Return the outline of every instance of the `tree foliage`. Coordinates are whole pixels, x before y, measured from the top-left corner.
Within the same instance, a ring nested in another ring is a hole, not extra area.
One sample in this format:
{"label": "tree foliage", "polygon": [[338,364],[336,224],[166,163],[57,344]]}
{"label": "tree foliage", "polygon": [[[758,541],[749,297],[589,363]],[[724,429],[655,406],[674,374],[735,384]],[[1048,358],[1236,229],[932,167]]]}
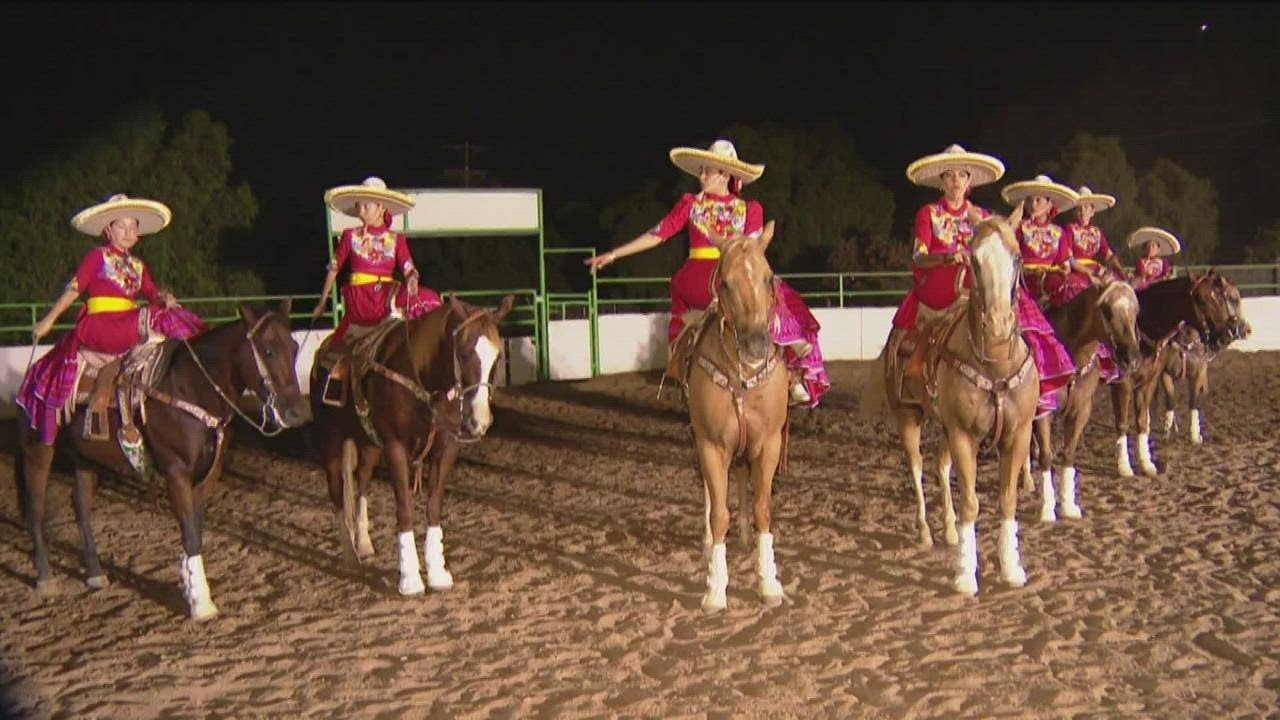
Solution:
{"label": "tree foliage", "polygon": [[262,292],[262,282],[250,269],[227,267],[221,262],[220,242],[224,234],[251,229],[258,205],[247,183],[231,184],[230,136],[227,127],[200,110],[190,111],[172,128],[154,103],[145,103],[108,121],[100,131],[57,149],[22,171],[12,185],[0,190],[0,239],[8,258],[25,258],[23,272],[14,274],[0,290],[0,299],[11,301],[43,300],[57,294],[95,241],[72,229],[68,221],[74,214],[117,193],[160,200],[173,210],[173,222],[163,232],[142,238],[135,252],[146,261],[156,283],[181,297]]}
{"label": "tree foliage", "polygon": [[1268,225],[1257,228],[1253,241],[1245,249],[1245,263],[1280,263],[1280,218],[1276,218]]}

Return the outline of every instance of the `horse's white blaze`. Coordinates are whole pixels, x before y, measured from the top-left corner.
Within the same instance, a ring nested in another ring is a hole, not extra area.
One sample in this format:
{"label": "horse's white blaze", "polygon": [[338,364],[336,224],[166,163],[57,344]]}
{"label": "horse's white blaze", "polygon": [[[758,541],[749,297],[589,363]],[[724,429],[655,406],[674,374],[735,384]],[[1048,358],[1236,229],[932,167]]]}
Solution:
{"label": "horse's white blaze", "polygon": [[997,235],[994,239],[979,244],[973,252],[973,260],[982,268],[981,277],[983,297],[989,309],[1000,313],[1012,311],[1011,298],[1014,279],[1013,258]]}
{"label": "horse's white blaze", "polygon": [[1190,437],[1192,442],[1198,444],[1203,443],[1203,438],[1201,433],[1200,414],[1199,410],[1193,409],[1190,414]]}
{"label": "horse's white blaze", "polygon": [[702,602],[702,609],[713,612],[724,609],[727,603],[726,595],[728,579],[726,551],[725,543],[715,543],[712,548],[708,562],[707,589]]}
{"label": "horse's white blaze", "polygon": [[1122,477],[1134,477],[1134,472],[1131,465],[1128,447],[1128,438],[1125,434],[1117,438],[1117,462],[1118,474]]}
{"label": "horse's white blaze", "polygon": [[420,572],[420,566],[418,560],[414,532],[410,530],[398,534],[397,539],[400,577],[399,586],[399,593],[403,595],[415,595],[425,592],[425,587]]}
{"label": "horse's white blaze", "polygon": [[921,465],[912,465],[911,473],[917,500],[917,517],[921,543],[927,547],[933,544],[927,521],[925,498],[923,486],[923,473]]}
{"label": "horse's white blaze", "polygon": [[768,601],[776,599],[780,601],[784,596],[783,588],[777,577],[777,571],[774,553],[772,533],[759,533],[757,537],[757,570],[760,582],[760,595]]}
{"label": "horse's white blaze", "polygon": [[211,618],[219,613],[211,598],[211,594],[204,571],[202,556],[196,555],[188,557],[184,555],[181,562],[180,572],[184,587],[184,596],[188,603],[191,617],[196,620],[202,620]]}
{"label": "horse's white blaze", "polygon": [[1042,522],[1052,522],[1056,521],[1055,503],[1056,501],[1051,469],[1046,469],[1041,471],[1042,506],[1040,518]]}
{"label": "horse's white blaze", "polygon": [[1021,560],[1018,547],[1018,539],[1017,535],[1018,527],[1017,521],[1013,519],[1003,519],[1001,525],[998,549],[998,554],[1001,567],[1002,577],[1005,582],[1014,587],[1023,587],[1027,581],[1027,575],[1021,564]]}
{"label": "horse's white blaze", "polygon": [[436,526],[428,526],[424,545],[424,558],[427,570],[427,584],[433,590],[446,590],[452,587],[453,583],[452,575],[445,567],[445,562],[442,537],[443,537],[442,527]]}
{"label": "horse's white blaze", "polygon": [[[488,429],[492,422],[492,417],[489,400],[489,387],[485,384],[477,388],[471,403],[472,415],[477,424],[476,433],[482,433]],[[499,349],[488,337],[482,336],[475,345],[475,350],[480,360],[480,377],[482,383],[487,383],[492,369],[499,355]]]}
{"label": "horse's white blaze", "polygon": [[1062,517],[1072,519],[1078,519],[1082,517],[1082,512],[1076,501],[1076,483],[1077,469],[1073,466],[1067,466],[1060,470],[1061,485],[1060,490],[1060,504]]}
{"label": "horse's white blaze", "polygon": [[954,582],[954,588],[963,594],[970,595],[976,594],[978,588],[977,583],[977,563],[976,528],[975,523],[970,523],[961,522],[958,527],[959,535],[958,549],[957,572]]}

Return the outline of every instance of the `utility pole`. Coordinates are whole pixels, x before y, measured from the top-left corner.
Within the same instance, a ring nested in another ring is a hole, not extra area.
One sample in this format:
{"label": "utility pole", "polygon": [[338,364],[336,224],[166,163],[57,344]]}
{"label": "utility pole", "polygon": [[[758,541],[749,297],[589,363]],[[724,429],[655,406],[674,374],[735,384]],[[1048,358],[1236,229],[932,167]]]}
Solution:
{"label": "utility pole", "polygon": [[463,167],[459,169],[446,169],[443,174],[445,178],[461,177],[463,187],[470,187],[472,179],[483,179],[487,174],[487,170],[471,169],[470,156],[473,151],[477,152],[487,150],[486,146],[474,145],[467,141],[460,145],[456,144],[444,144],[444,148],[452,150],[461,150],[463,154]]}

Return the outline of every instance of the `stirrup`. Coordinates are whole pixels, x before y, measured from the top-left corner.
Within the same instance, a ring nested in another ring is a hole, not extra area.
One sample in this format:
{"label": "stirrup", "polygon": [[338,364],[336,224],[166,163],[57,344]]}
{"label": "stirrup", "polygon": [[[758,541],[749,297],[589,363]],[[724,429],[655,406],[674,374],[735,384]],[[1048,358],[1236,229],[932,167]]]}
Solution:
{"label": "stirrup", "polygon": [[[322,393],[322,402],[327,405],[340,407],[345,406],[348,392],[348,384],[346,376],[350,374],[349,362],[348,358],[343,357],[331,368],[325,379],[325,383]],[[344,368],[344,364],[349,366]]]}
{"label": "stirrup", "polygon": [[800,380],[792,385],[789,395],[789,405],[807,405],[813,400],[803,380]]}

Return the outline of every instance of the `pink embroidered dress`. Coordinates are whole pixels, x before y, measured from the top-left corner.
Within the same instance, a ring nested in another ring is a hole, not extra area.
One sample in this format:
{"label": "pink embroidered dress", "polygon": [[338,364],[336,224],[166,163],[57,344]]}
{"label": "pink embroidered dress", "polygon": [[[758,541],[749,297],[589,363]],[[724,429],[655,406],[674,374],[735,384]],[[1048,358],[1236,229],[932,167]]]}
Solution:
{"label": "pink embroidered dress", "polygon": [[[685,193],[666,216],[648,232],[666,240],[688,227],[689,257],[672,278],[670,288],[672,302],[669,329],[669,343],[673,343],[683,326],[683,314],[692,309],[706,309],[713,296],[712,275],[719,259],[719,250],[710,244],[709,235],[728,236],[739,234],[759,238],[763,228],[763,208],[757,201],[747,201],[733,194]],[[784,355],[789,368],[799,371],[810,397],[809,407],[814,407],[830,386],[818,341],[819,325],[801,296],[783,280],[777,279],[775,286],[775,321],[773,325],[774,342],[784,347]],[[812,348],[806,356],[800,358],[793,349],[802,340]]]}
{"label": "pink embroidered dress", "polygon": [[1047,219],[1039,221],[1025,218],[1015,230],[1023,262],[1023,282],[1033,299],[1039,300],[1042,295],[1047,296],[1051,304],[1057,304],[1066,283],[1064,272],[1067,268],[1066,262],[1070,251],[1064,244],[1064,229]]}
{"label": "pink embroidered dress", "polygon": [[[87,301],[78,314],[75,327],[58,341],[51,350],[33,365],[24,378],[15,401],[25,412],[33,428],[39,432],[42,444],[53,444],[59,426],[69,420],[74,411],[74,392],[82,370],[79,348],[111,355],[122,355],[146,340],[152,330],[166,337],[183,339],[208,329],[196,314],[181,307],[165,308],[163,298],[155,286],[143,261],[107,243],[89,250],[66,289],[87,294]],[[151,306],[137,306],[134,301],[140,294]]]}
{"label": "pink embroidered dress", "polygon": [[[1064,245],[1067,257],[1073,258],[1078,265],[1094,269],[1100,267],[1105,268],[1113,254],[1104,232],[1099,227],[1073,222],[1064,227]],[[1071,270],[1060,292],[1049,299],[1054,306],[1068,303],[1094,282],[1087,273],[1077,270]],[[1098,359],[1101,379],[1104,383],[1112,383],[1119,379],[1119,371],[1115,364],[1113,349],[1105,342],[1098,342],[1096,354]]]}
{"label": "pink embroidered dress", "polygon": [[1040,397],[1036,417],[1042,417],[1058,410],[1056,392],[1068,383],[1074,375],[1075,367],[1071,357],[1052,329],[1035,298],[1041,290],[1052,297],[1061,292],[1066,278],[1059,272],[1046,272],[1041,280],[1038,273],[1027,273],[1027,269],[1046,269],[1063,266],[1066,256],[1066,248],[1062,245],[1063,235],[1062,228],[1048,220],[1038,221],[1027,219],[1020,223],[1014,232],[1018,240],[1024,267],[1023,282],[1018,293],[1017,313],[1023,336],[1032,350],[1040,377]]}
{"label": "pink embroidered dress", "polygon": [[416,270],[404,236],[383,226],[363,226],[348,229],[341,235],[331,267],[340,269],[349,261],[351,265],[351,277],[341,290],[345,305],[345,312],[333,335],[334,343],[342,340],[350,323],[362,326],[376,325],[390,314],[393,295],[396,306],[403,309],[405,319],[413,319],[441,305],[442,301],[436,292],[419,284],[416,295],[410,299],[405,285],[396,281],[391,275],[397,267],[406,278]]}
{"label": "pink embroidered dress", "polygon": [[1154,283],[1171,276],[1172,270],[1172,265],[1166,258],[1158,256],[1156,257],[1141,257],[1136,261],[1133,285],[1135,290],[1142,290]]}

